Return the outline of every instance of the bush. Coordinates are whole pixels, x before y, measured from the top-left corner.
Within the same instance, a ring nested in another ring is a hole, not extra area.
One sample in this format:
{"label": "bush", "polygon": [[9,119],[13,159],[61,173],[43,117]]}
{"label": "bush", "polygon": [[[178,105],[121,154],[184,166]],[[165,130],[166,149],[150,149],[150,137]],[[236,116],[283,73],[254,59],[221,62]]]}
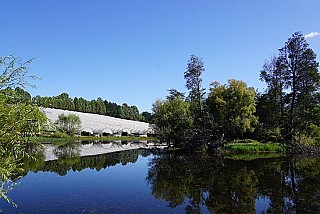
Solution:
{"label": "bush", "polygon": [[55,134],[52,135],[52,137],[57,138],[66,138],[71,137],[69,135],[63,132],[57,131],[53,133]]}
{"label": "bush", "polygon": [[312,123],[308,125],[307,125],[304,131],[302,132],[297,132],[294,136],[295,141],[305,146],[319,146],[320,144],[320,127]]}

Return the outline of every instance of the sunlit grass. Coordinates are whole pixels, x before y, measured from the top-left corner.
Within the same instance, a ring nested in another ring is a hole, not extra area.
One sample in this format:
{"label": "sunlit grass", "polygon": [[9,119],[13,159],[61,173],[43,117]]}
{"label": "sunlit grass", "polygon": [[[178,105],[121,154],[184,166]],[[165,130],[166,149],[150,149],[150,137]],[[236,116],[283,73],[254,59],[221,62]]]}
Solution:
{"label": "sunlit grass", "polygon": [[282,144],[278,143],[271,143],[273,142],[267,143],[262,143],[255,141],[249,141],[248,143],[240,142],[232,142],[227,144],[223,147],[223,151],[226,153],[233,153],[237,154],[248,153],[272,153],[270,152],[279,153],[284,153],[286,150],[284,146]]}

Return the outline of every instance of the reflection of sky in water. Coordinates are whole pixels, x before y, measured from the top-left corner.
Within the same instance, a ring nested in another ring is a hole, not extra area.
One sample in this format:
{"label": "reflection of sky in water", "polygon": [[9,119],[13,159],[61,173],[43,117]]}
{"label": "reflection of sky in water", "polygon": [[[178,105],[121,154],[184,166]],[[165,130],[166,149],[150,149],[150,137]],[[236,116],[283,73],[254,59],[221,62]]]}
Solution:
{"label": "reflection of sky in water", "polygon": [[145,181],[147,173],[147,164],[150,157],[142,157],[140,155],[138,160],[135,164],[129,163],[125,166],[118,164],[116,166],[103,169],[99,171],[88,169],[77,172],[69,171],[66,176],[60,176],[55,173],[45,172],[41,172],[35,173],[31,172],[19,181],[20,185],[11,191],[9,195],[18,205],[17,209],[11,208],[11,205],[5,203],[3,199],[0,200],[0,207],[4,213],[22,212],[23,213],[144,213],[148,212],[155,213],[179,213],[184,212],[183,207],[175,209],[166,208],[167,202],[154,199],[151,194],[150,189]]}
{"label": "reflection of sky in water", "polygon": [[266,212],[269,207],[270,201],[268,197],[258,197],[255,201],[256,214],[257,213],[266,213]]}

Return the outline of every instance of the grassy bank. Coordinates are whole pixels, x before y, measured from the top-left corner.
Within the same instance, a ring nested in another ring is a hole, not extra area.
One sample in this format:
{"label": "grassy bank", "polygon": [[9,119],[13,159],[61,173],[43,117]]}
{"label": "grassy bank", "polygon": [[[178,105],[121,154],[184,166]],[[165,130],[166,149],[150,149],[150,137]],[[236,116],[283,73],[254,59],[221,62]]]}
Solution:
{"label": "grassy bank", "polygon": [[264,153],[285,153],[286,149],[282,144],[278,143],[268,142],[270,143],[261,143],[257,141],[251,140],[240,140],[242,141],[236,140],[238,141],[233,141],[229,143],[224,145],[223,149],[223,153],[226,154],[243,154]]}

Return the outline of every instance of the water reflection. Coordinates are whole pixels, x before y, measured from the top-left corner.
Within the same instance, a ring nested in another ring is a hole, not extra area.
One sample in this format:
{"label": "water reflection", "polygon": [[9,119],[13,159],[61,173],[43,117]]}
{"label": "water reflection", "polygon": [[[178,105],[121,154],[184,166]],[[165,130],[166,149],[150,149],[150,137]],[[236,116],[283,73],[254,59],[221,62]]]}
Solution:
{"label": "water reflection", "polygon": [[[125,166],[129,163],[133,166],[138,163],[139,156],[147,157],[148,166],[142,165],[144,173],[138,176],[133,173],[138,173],[137,168],[133,168],[127,173],[128,167],[122,167],[121,176],[130,178],[131,187],[125,184],[120,184],[117,190],[129,194],[136,182],[134,178],[141,177],[140,181],[146,187],[131,193],[143,192],[149,196],[135,201],[133,207],[140,203],[142,207],[136,207],[142,210],[146,209],[157,199],[165,201],[172,212],[181,212],[181,208],[185,213],[320,213],[320,157],[285,157],[250,159],[236,157],[228,158],[200,153],[189,153],[178,151],[150,150],[154,147],[148,142],[128,142],[124,144],[120,142],[86,142],[84,143],[62,143],[55,145],[45,145],[33,144],[27,146],[27,150],[34,158],[18,157],[9,154],[1,153],[0,165],[1,185],[0,197],[6,198],[8,192],[13,188],[20,189],[14,186],[19,179],[26,176],[30,172],[34,172],[31,179],[35,179],[39,172],[53,172],[45,175],[47,180],[53,174],[58,181],[71,170],[75,180],[83,169],[90,169],[94,171],[85,171],[91,180],[95,176],[112,166]],[[110,191],[110,187],[105,187],[102,181],[106,192],[101,193],[102,188],[96,189],[92,185],[90,191],[86,188],[81,189],[82,193],[69,200],[73,201],[82,197],[98,197],[96,191],[106,197]],[[157,212],[168,212],[167,208],[157,206]],[[77,182],[69,176],[69,180],[63,178],[63,182]],[[102,204],[106,202],[96,198],[94,204]],[[108,176],[113,177],[116,171],[108,170]],[[55,193],[59,199],[61,192],[51,192],[53,198]],[[132,196],[127,200],[128,208],[133,200]],[[117,196],[116,192],[109,200]],[[115,200],[111,204],[120,203]],[[74,188],[80,188],[76,184]],[[15,196],[19,196],[18,190]],[[78,207],[75,202],[74,207]]]}
{"label": "water reflection", "polygon": [[112,141],[114,142],[106,141],[82,141],[81,143],[69,142],[65,143],[53,144],[45,144],[45,161],[69,158],[74,158],[79,157],[96,155],[109,153],[113,153],[123,151],[139,149],[149,149],[154,147],[154,143],[149,142],[145,141]]}
{"label": "water reflection", "polygon": [[[17,206],[12,199],[8,197],[8,193],[16,186],[20,183],[15,182],[24,175],[24,171],[23,166],[23,162],[32,159],[36,158],[26,153],[26,149],[29,145],[21,144],[9,144],[9,143],[5,145],[0,144],[0,199],[2,198],[6,201],[14,206]],[[34,150],[35,154],[40,150]],[[43,155],[43,150],[39,152]],[[30,146],[29,148],[31,149],[34,147]],[[0,211],[1,213],[1,208]]]}
{"label": "water reflection", "polygon": [[[203,206],[207,212],[216,213],[320,213],[320,179],[319,175],[320,165],[319,158],[314,157],[304,158],[298,158],[258,159],[249,161],[241,160],[223,159],[220,157],[203,156],[198,154],[171,153],[160,154],[154,157],[150,163],[147,181],[152,189],[152,193],[156,198],[168,201],[168,205],[173,208],[180,205],[185,206],[186,213],[199,213],[204,212]],[[258,203],[259,200],[264,200],[266,203]]]}
{"label": "water reflection", "polygon": [[46,161],[39,159],[35,160],[32,164],[25,165],[25,171],[31,171],[36,172],[43,171],[54,172],[62,176],[66,175],[68,171],[80,171],[87,168],[94,169],[98,171],[117,164],[125,165],[128,163],[135,163],[140,155],[145,156],[151,155],[151,152],[146,150],[141,150],[142,148],[146,148],[148,145],[140,142],[132,142],[130,148],[124,145],[120,142],[115,142],[99,141],[95,142],[89,141],[79,143],[60,143],[60,145],[54,145],[52,144],[44,145],[45,149],[45,153],[42,153]]}

